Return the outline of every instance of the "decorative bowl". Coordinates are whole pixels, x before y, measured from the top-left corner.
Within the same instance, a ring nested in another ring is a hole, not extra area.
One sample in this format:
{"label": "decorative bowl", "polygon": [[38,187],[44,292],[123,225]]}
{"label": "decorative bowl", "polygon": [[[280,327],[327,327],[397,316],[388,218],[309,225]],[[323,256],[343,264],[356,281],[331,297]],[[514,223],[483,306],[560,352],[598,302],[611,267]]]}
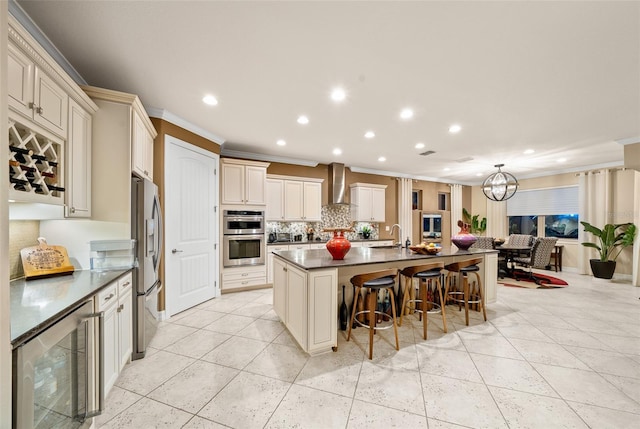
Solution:
{"label": "decorative bowl", "polygon": [[413,246],[409,246],[409,249],[415,253],[422,254],[429,254],[434,255],[441,251],[442,247],[441,246],[429,247]]}

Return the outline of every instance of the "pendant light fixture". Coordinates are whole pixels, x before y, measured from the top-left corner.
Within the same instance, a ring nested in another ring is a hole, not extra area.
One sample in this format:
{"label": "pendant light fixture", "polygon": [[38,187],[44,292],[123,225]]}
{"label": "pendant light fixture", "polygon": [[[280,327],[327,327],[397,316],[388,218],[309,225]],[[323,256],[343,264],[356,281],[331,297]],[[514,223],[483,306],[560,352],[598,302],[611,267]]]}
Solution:
{"label": "pendant light fixture", "polygon": [[511,174],[507,172],[502,172],[501,168],[505,164],[498,164],[494,166],[497,167],[498,171],[492,174],[483,181],[482,188],[483,192],[488,199],[495,201],[503,201],[512,197],[516,192],[519,184],[516,178]]}

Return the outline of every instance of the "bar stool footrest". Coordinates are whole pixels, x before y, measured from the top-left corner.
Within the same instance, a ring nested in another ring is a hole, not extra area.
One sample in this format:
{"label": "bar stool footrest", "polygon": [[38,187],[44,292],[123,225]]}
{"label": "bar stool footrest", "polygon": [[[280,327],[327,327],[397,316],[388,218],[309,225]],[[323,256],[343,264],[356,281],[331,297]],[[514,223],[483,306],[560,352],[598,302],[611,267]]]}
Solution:
{"label": "bar stool footrest", "polygon": [[[384,330],[389,329],[393,327],[393,320],[386,320],[388,321],[379,322],[383,325],[378,325],[376,321],[376,326],[373,327],[374,331],[377,330]],[[367,310],[363,311],[357,312],[355,314],[354,322],[360,326],[365,328],[370,329],[370,325],[360,322],[357,318],[357,316],[363,314],[367,316],[371,313]],[[377,310],[373,312],[377,315],[381,315],[390,318],[388,319],[393,319],[393,317],[386,313]]]}
{"label": "bar stool footrest", "polygon": [[[431,310],[427,310],[426,313],[431,314],[438,314],[442,312],[442,310],[441,305],[435,302],[430,301],[426,301],[427,304],[430,304],[437,308],[435,308]],[[422,300],[414,299],[416,300],[410,300],[406,301],[405,309],[410,309],[408,310],[420,313],[424,313],[424,311],[420,309],[414,308],[410,308],[409,305],[411,303],[422,303]]]}
{"label": "bar stool footrest", "polygon": [[[452,295],[464,296],[464,292],[450,292],[448,293],[449,297],[449,300],[457,303],[461,303],[464,304],[466,300],[452,297]],[[468,297],[471,298],[467,301],[469,304],[480,303],[481,299],[479,295],[472,294]]]}

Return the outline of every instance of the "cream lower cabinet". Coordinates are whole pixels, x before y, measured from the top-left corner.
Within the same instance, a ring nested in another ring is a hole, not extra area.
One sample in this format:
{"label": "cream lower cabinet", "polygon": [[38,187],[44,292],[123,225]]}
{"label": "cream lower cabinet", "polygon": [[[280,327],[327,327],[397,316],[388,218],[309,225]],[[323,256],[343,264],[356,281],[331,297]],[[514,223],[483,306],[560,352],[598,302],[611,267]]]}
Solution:
{"label": "cream lower cabinet", "polygon": [[104,312],[103,327],[103,348],[102,352],[103,363],[103,377],[104,383],[102,387],[105,398],[116,381],[125,364],[130,360],[132,349],[132,277],[130,273],[121,279],[110,284],[97,295],[97,311]]}
{"label": "cream lower cabinet", "polygon": [[223,269],[222,276],[222,283],[221,288],[223,292],[227,292],[231,290],[240,290],[253,288],[267,284],[267,270],[265,265],[255,265],[257,266],[235,267],[228,267]]}
{"label": "cream lower cabinet", "polygon": [[274,275],[274,309],[289,331],[304,351],[310,354],[322,353],[330,350],[337,345],[337,269],[304,271],[284,261],[275,255],[273,263]]}

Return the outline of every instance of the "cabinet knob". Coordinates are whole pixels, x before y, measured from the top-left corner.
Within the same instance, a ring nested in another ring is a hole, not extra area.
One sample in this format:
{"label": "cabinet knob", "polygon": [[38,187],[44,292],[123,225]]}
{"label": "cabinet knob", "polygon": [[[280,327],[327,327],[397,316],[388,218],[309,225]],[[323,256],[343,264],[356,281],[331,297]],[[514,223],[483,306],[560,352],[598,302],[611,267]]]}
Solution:
{"label": "cabinet knob", "polygon": [[43,114],[44,111],[42,107],[38,107],[35,109],[36,113],[41,114]]}
{"label": "cabinet knob", "polygon": [[182,253],[183,252],[182,250],[178,250],[174,248],[173,250],[172,248],[172,253],[174,254],[178,253]]}
{"label": "cabinet knob", "polygon": [[28,108],[32,110],[35,110],[37,107],[34,102],[29,102],[28,104]]}
{"label": "cabinet knob", "polygon": [[75,213],[76,211],[75,207],[71,207],[70,210],[71,213]]}

